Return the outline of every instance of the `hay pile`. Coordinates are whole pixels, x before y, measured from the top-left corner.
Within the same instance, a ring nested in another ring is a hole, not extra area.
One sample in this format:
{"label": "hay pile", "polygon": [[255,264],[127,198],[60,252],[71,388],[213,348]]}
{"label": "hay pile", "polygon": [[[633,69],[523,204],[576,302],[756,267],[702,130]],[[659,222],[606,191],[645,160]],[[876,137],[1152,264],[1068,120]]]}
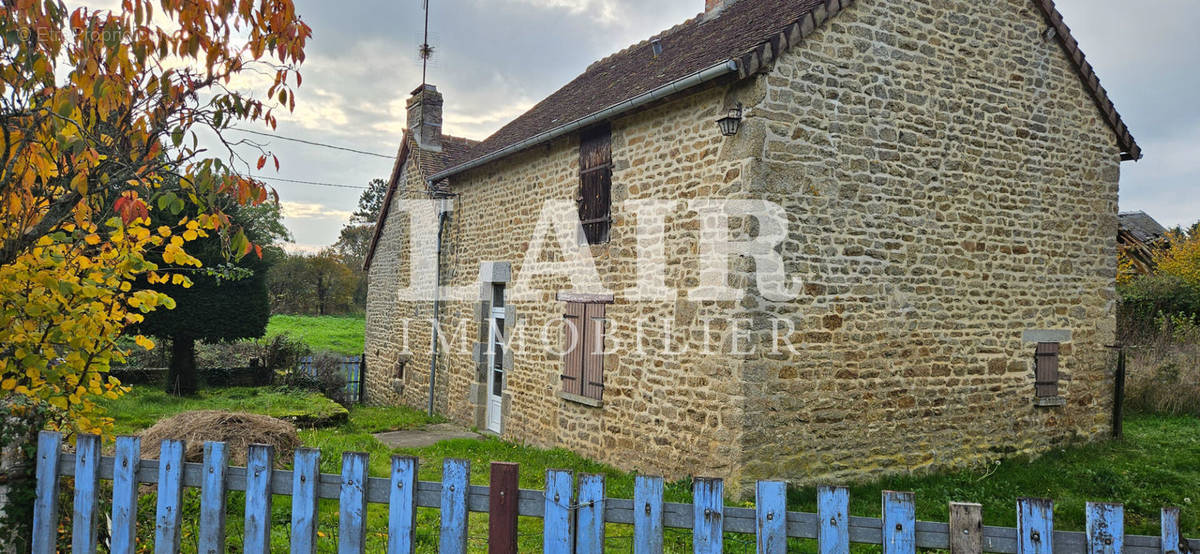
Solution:
{"label": "hay pile", "polygon": [[274,456],[277,464],[281,465],[292,458],[293,452],[301,444],[295,426],[288,422],[263,415],[206,410],[186,412],[161,420],[141,433],[141,458],[158,459],[161,441],[165,439],[180,439],[186,441],[185,458],[187,462],[201,462],[203,458],[203,446],[206,441],[226,442],[230,465],[245,466],[248,444],[265,444],[274,446]]}

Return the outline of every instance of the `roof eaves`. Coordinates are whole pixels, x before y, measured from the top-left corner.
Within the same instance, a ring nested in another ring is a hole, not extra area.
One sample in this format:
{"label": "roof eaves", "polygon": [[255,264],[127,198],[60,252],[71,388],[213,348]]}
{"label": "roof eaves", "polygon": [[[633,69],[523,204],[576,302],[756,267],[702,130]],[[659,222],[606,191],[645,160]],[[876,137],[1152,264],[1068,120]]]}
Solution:
{"label": "roof eaves", "polygon": [[389,181],[388,188],[376,222],[375,223],[371,241],[364,259],[363,270],[368,272],[384,226],[398,184],[399,176],[409,152],[409,134],[406,128],[402,133],[402,139]]}

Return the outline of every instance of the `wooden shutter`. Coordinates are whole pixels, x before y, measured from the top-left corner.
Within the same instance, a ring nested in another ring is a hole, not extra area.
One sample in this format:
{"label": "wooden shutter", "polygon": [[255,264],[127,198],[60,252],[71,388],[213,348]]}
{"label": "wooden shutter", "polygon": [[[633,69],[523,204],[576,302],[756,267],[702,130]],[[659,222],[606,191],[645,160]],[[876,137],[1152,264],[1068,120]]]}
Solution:
{"label": "wooden shutter", "polygon": [[1035,381],[1036,397],[1041,398],[1058,396],[1058,386],[1059,376],[1058,367],[1059,343],[1038,343],[1035,356]]}
{"label": "wooden shutter", "polygon": [[563,346],[564,369],[562,375],[563,391],[572,394],[582,395],[583,373],[583,360],[585,328],[585,303],[567,302],[564,317]]}
{"label": "wooden shutter", "polygon": [[609,126],[605,125],[581,133],[580,152],[580,190],[578,200],[579,217],[588,244],[600,244],[608,241],[611,222],[611,131]]}
{"label": "wooden shutter", "polygon": [[603,361],[605,330],[605,311],[606,305],[601,303],[591,303],[585,305],[585,331],[582,355],[582,395],[591,398],[598,400],[602,399],[603,386]]}

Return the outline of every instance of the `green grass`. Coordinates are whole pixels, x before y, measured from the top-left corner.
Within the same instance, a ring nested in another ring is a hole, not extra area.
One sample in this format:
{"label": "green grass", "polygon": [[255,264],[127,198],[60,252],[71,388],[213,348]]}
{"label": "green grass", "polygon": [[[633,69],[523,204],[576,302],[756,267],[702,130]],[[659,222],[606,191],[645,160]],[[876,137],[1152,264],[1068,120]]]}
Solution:
{"label": "green grass", "polygon": [[365,317],[273,315],[270,319],[267,330],[267,337],[285,333],[301,340],[314,350],[326,350],[347,355],[363,354],[365,321]]}
{"label": "green grass", "polygon": [[[852,515],[879,517],[882,490],[906,490],[916,492],[918,519],[946,522],[948,501],[969,501],[983,503],[985,524],[1014,526],[1016,498],[1026,495],[1054,498],[1056,529],[1083,530],[1085,501],[1119,501],[1125,503],[1127,534],[1157,535],[1159,511],[1163,505],[1183,506],[1182,525],[1185,535],[1200,536],[1200,519],[1193,503],[1200,499],[1200,418],[1134,414],[1126,420],[1126,439],[1077,446],[1054,451],[1033,460],[1023,458],[1009,459],[987,470],[953,472],[930,475],[889,478],[851,487],[851,511]],[[387,477],[391,455],[399,454],[419,457],[421,480],[440,481],[442,459],[449,457],[470,459],[472,484],[487,485],[490,461],[519,462],[521,488],[543,489],[546,469],[560,468],[605,475],[608,497],[632,498],[634,475],[584,458],[564,449],[539,449],[494,439],[456,439],[417,449],[390,449],[374,438],[372,432],[417,427],[434,421],[420,412],[405,408],[353,407],[345,425],[300,431],[303,444],[322,449],[322,473],[340,473],[341,453],[353,450],[370,454],[369,471],[372,476]],[[321,505],[319,546],[322,552],[334,552],[337,532],[336,500],[324,500]],[[418,552],[436,551],[439,515],[434,509],[418,510]],[[386,546],[386,506],[372,504],[368,511],[368,551],[382,551]],[[541,520],[522,516],[519,527],[521,552],[541,550]],[[273,519],[277,522],[276,547],[285,551],[290,508],[287,497],[276,497]],[[470,517],[471,551],[480,552],[486,550],[487,514],[472,513]],[[629,551],[631,527],[610,523],[606,538],[611,552]],[[789,490],[789,510],[812,512],[816,509],[814,488]],[[667,530],[665,548],[669,552],[690,552],[690,536],[685,530]],[[690,502],[690,492],[687,480],[667,484],[666,499],[671,502]],[[725,549],[731,552],[753,552],[752,537],[728,534]],[[236,537],[241,520],[240,498],[230,498],[229,537]],[[116,414],[119,425],[126,429],[146,424],[148,414]],[[814,551],[812,541],[793,540],[790,551]],[[877,550],[859,546],[855,552]]]}
{"label": "green grass", "polygon": [[298,426],[310,425],[316,422],[336,422],[347,420],[348,413],[345,408],[318,393],[278,388],[264,388],[242,387],[203,390],[196,397],[175,397],[151,386],[134,386],[130,392],[116,400],[105,400],[102,405],[109,416],[114,418],[116,434],[132,434],[148,427],[163,418],[183,412],[197,410],[216,410],[262,414],[295,422]]}

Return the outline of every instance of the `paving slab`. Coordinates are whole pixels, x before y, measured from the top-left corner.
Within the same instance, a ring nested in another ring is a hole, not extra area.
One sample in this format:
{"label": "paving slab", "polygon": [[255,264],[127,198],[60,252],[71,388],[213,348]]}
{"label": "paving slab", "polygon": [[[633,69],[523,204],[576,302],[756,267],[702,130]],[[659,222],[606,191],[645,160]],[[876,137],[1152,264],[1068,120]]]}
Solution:
{"label": "paving slab", "polygon": [[418,429],[383,432],[374,434],[376,438],[391,448],[419,448],[433,445],[444,440],[468,438],[481,438],[481,435],[470,430],[450,423],[428,425]]}

